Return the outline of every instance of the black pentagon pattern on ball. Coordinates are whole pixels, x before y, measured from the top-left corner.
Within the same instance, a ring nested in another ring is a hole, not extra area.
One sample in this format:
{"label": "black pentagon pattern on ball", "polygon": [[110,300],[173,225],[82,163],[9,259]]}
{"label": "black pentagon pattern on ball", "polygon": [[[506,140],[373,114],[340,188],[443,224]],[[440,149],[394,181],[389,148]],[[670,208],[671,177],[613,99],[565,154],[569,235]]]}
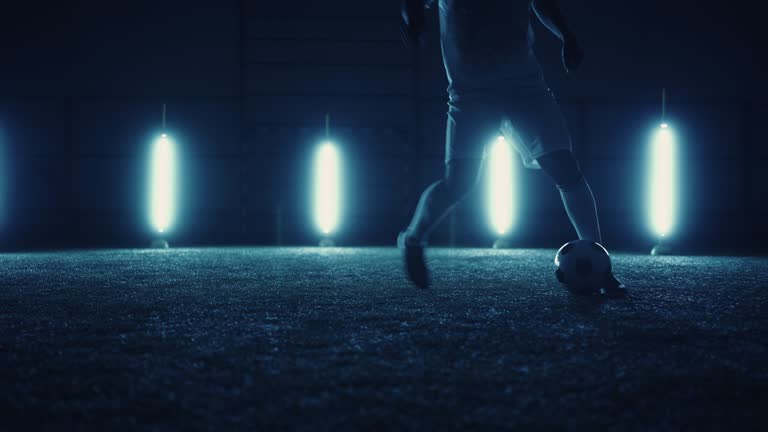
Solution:
{"label": "black pentagon pattern on ball", "polygon": [[592,264],[589,259],[584,258],[580,258],[575,261],[575,266],[576,274],[583,278],[588,277],[592,273],[593,269]]}

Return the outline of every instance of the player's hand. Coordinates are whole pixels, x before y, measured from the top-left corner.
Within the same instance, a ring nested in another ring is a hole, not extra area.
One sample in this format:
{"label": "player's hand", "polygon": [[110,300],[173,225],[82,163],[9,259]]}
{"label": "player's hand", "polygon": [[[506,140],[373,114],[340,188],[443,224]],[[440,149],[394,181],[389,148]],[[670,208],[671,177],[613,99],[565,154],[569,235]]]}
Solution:
{"label": "player's hand", "polygon": [[562,58],[564,67],[567,73],[573,73],[580,67],[583,62],[584,57],[584,53],[576,38],[572,36],[567,36],[564,40],[562,50]]}
{"label": "player's hand", "polygon": [[401,11],[401,38],[407,48],[423,46],[423,36],[426,25],[426,19],[423,1],[403,0]]}

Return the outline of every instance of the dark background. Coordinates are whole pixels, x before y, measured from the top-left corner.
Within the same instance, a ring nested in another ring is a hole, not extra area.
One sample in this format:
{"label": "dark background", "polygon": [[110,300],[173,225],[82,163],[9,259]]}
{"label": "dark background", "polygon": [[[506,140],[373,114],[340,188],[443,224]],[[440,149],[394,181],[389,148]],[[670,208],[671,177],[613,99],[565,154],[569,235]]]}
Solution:
{"label": "dark background", "polygon": [[[149,144],[160,128],[161,104],[168,103],[168,126],[183,152],[183,187],[178,222],[169,240],[177,244],[275,244],[280,235],[286,244],[310,244],[318,241],[310,219],[308,166],[313,149],[323,135],[323,114],[332,113],[335,138],[342,148],[347,178],[344,220],[338,237],[341,244],[393,244],[397,231],[406,224],[421,190],[442,172],[446,88],[433,13],[428,46],[418,53],[403,48],[398,36],[398,1],[132,1],[29,2],[2,6],[0,24],[0,242],[4,247],[143,246],[153,237],[146,216],[146,169]],[[587,52],[587,62],[578,76],[566,79],[560,69],[558,44],[538,26],[538,53],[551,86],[559,96],[573,136],[574,145],[598,200],[606,245],[610,248],[645,250],[653,244],[644,211],[645,159],[649,133],[659,122],[661,87],[669,88],[669,119],[679,134],[684,156],[681,214],[674,241],[691,252],[766,251],[768,205],[764,198],[762,168],[768,159],[766,87],[757,69],[756,2],[624,1],[562,2]],[[519,245],[553,247],[574,237],[555,189],[540,172],[525,171],[521,178],[522,198],[512,241]],[[488,245],[492,240],[479,193],[462,207],[453,224],[458,245]],[[448,242],[450,223],[436,232],[435,243]],[[277,215],[282,215],[284,232],[277,234]]]}

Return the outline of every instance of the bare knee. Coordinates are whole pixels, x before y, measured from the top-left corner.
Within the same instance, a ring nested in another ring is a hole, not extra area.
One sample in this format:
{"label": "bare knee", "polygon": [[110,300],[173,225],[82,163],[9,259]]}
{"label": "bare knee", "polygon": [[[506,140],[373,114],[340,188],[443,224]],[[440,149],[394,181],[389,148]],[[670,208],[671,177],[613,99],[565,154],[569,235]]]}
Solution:
{"label": "bare knee", "polygon": [[579,182],[583,177],[580,167],[572,152],[568,150],[558,150],[538,158],[539,164],[544,172],[550,176],[559,189],[563,189]]}
{"label": "bare knee", "polygon": [[444,180],[448,192],[452,198],[457,201],[464,199],[474,188],[478,183],[481,159],[458,159],[447,162]]}

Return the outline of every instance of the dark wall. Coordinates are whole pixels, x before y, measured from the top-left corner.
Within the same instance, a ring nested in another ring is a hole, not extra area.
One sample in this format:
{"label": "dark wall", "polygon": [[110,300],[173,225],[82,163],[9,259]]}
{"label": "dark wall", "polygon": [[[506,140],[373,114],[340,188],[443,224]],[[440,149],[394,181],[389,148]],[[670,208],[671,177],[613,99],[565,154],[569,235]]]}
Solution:
{"label": "dark wall", "polygon": [[[150,140],[160,129],[161,104],[168,104],[168,128],[183,150],[182,193],[179,222],[170,238],[180,244],[255,243],[315,243],[309,213],[308,168],[314,145],[323,138],[325,113],[331,113],[333,134],[344,152],[346,200],[341,242],[348,244],[389,244],[407,220],[422,188],[441,174],[446,87],[434,17],[426,48],[417,52],[402,48],[398,32],[398,2],[325,1],[263,2],[184,2],[172,1],[37,3],[10,8],[0,15],[2,66],[0,70],[0,217],[3,243],[11,246],[144,245],[151,237],[146,214],[146,166]],[[659,123],[661,87],[669,89],[669,119],[680,135],[685,157],[684,195],[677,241],[691,251],[763,248],[768,232],[760,223],[768,213],[759,180],[768,152],[765,146],[766,84],[757,81],[754,2],[731,2],[728,9],[698,2],[622,1],[562,2],[587,52],[587,63],[577,76],[567,77],[560,71],[557,42],[539,26],[537,50],[550,84],[559,97],[573,136],[574,146],[597,197],[608,247],[644,249],[652,244],[644,213],[645,156],[650,129]],[[524,246],[554,246],[573,237],[555,190],[541,172],[524,171],[519,179],[523,198],[513,239]],[[482,245],[491,241],[480,192],[437,232],[435,241]]]}

